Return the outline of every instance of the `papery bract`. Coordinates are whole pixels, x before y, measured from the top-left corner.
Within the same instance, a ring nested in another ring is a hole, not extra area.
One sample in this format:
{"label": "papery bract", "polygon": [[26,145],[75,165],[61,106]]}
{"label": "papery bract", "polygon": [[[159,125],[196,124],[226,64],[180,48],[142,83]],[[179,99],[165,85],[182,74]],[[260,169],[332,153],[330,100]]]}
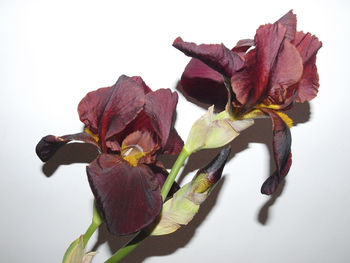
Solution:
{"label": "papery bract", "polygon": [[167,200],[163,206],[159,221],[152,231],[150,235],[164,235],[172,233],[179,229],[183,225],[187,225],[193,218],[198,211],[201,205],[206,199],[221,177],[224,166],[230,154],[230,147],[226,147],[205,167],[199,170],[191,181],[182,187],[175,193],[171,199]]}
{"label": "papery bract", "polygon": [[[273,120],[273,149],[277,170],[263,185],[261,191],[265,194],[272,194],[276,189],[280,181],[288,173],[291,163],[291,154],[290,150],[291,138],[289,128],[292,124],[292,120],[281,111],[289,109],[296,102],[304,102],[313,99],[317,94],[319,83],[316,65],[316,54],[322,44],[316,37],[310,34],[296,31],[296,16],[290,11],[273,24],[262,25],[257,30],[254,40],[247,39],[239,41],[233,49],[229,50],[222,45],[197,45],[193,43],[185,42],[180,38],[176,39],[172,45],[193,58],[186,67],[181,79],[181,83],[186,93],[202,102],[213,104],[223,108],[228,97],[225,90],[224,79],[228,79],[232,90],[232,105],[235,119],[244,119],[268,116]],[[220,48],[224,51],[219,52]]]}
{"label": "papery bract", "polygon": [[71,244],[66,253],[64,256],[62,263],[91,263],[92,259],[93,256],[97,254],[94,252],[85,253],[85,249],[83,243],[83,235],[76,240]]}
{"label": "papery bract", "polygon": [[188,137],[184,146],[184,148],[188,153],[192,153],[202,149],[206,149],[217,148],[224,146],[230,142],[239,135],[241,131],[251,126],[255,122],[252,120],[241,120],[231,121],[230,116],[225,112],[221,112],[227,116],[220,118],[214,114],[214,106],[211,106],[205,114],[194,123],[189,133]]}
{"label": "papery bract", "polygon": [[49,160],[60,147],[73,140],[78,140],[93,144],[98,148],[100,153],[97,157],[87,168],[88,179],[100,212],[105,220],[108,228],[111,233],[122,235],[130,234],[136,232],[150,224],[159,215],[162,204],[162,198],[160,194],[160,188],[167,176],[167,171],[157,159],[157,155],[164,153],[177,154],[181,151],[183,143],[173,126],[174,114],[178,98],[177,94],[167,89],[161,89],[153,92],[143,81],[140,77],[133,77],[121,76],[115,85],[88,93],[79,104],[78,109],[80,119],[85,125],[84,133],[75,134],[58,137],[51,135],[44,137],[37,145],[36,152],[43,162]]}

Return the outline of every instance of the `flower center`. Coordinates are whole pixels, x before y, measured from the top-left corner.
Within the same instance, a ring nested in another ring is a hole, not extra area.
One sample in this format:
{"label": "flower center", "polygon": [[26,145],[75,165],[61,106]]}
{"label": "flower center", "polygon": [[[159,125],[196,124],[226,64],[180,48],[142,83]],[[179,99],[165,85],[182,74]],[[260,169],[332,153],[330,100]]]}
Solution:
{"label": "flower center", "polygon": [[147,153],[144,152],[141,146],[140,146],[136,144],[134,145],[122,146],[121,153],[121,157],[125,160],[132,166],[136,167],[138,163],[139,159],[146,155]]}

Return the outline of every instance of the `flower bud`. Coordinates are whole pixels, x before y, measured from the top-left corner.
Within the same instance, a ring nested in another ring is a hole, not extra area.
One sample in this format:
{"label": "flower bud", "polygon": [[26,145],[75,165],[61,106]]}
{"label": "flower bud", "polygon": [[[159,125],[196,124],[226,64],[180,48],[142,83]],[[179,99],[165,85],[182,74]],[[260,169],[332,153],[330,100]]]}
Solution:
{"label": "flower bud", "polygon": [[199,170],[190,183],[186,184],[175,193],[172,198],[165,202],[158,222],[152,231],[151,235],[163,235],[173,233],[182,226],[180,225],[187,225],[193,218],[198,211],[201,204],[205,201],[209,194],[221,177],[223,169],[230,152],[230,146],[222,150],[207,166]]}

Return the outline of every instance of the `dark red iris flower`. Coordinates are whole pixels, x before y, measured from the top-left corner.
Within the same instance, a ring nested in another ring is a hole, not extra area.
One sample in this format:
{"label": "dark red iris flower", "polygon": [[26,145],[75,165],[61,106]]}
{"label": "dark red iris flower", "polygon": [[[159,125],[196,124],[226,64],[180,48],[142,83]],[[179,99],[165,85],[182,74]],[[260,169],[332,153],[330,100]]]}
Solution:
{"label": "dark red iris flower", "polygon": [[157,160],[157,155],[164,153],[171,154],[178,154],[184,144],[173,126],[174,114],[178,99],[177,93],[173,93],[168,89],[160,89],[153,92],[143,81],[140,77],[133,77],[121,76],[114,86],[99,89],[89,93],[79,102],[78,111],[81,120],[85,126],[84,132],[75,134],[58,137],[51,135],[45,137],[37,144],[36,151],[40,159],[45,162],[50,159],[61,146],[73,140],[78,140],[94,144],[99,150],[99,155],[87,168],[87,176],[98,207],[111,233],[121,235],[130,234],[136,232],[150,224],[159,215],[162,205],[162,199],[160,189],[168,174],[161,162]]}
{"label": "dark red iris flower", "polygon": [[186,93],[202,102],[213,104],[223,108],[227,101],[227,93],[224,83],[225,78],[232,88],[232,106],[235,119],[241,119],[258,117],[263,115],[271,117],[273,124],[273,148],[277,171],[266,180],[261,190],[265,194],[272,194],[276,189],[279,183],[287,174],[291,165],[291,136],[289,128],[292,124],[292,120],[282,111],[290,108],[295,102],[300,103],[311,100],[318,94],[319,80],[316,65],[316,53],[322,45],[318,38],[308,33],[296,31],[296,15],[291,11],[274,23],[263,25],[258,28],[254,39],[248,39],[240,40],[234,48],[230,50],[222,44],[200,45],[194,43],[184,42],[180,37],[174,41],[173,46],[193,58],[186,67],[181,79],[181,83]]}

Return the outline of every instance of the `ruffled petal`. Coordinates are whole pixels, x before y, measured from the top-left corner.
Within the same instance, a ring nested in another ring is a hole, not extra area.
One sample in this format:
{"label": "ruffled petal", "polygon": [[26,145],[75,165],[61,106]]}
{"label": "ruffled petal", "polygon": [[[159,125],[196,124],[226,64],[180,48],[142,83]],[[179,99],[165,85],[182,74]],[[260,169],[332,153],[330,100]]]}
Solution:
{"label": "ruffled petal", "polygon": [[123,140],[122,144],[121,153],[123,158],[130,161],[130,158],[136,162],[141,163],[153,163],[157,157],[153,154],[159,149],[159,145],[154,141],[150,132],[148,131],[142,131],[138,130],[131,133]]}
{"label": "ruffled petal", "polygon": [[184,53],[188,56],[196,58],[200,60],[206,64],[226,77],[230,77],[244,66],[244,61],[237,53],[230,50],[222,44],[206,44],[196,45],[195,43],[185,42],[179,37],[173,42],[173,46],[178,49]]}
{"label": "ruffled petal", "polygon": [[222,75],[205,64],[197,59],[191,59],[184,71],[181,78],[181,84],[183,88],[187,95],[203,103],[214,104],[223,110],[227,102],[227,92],[224,84]]}
{"label": "ruffled petal", "polygon": [[318,40],[317,36],[312,35],[309,33],[297,32],[294,41],[292,42],[297,48],[302,58],[303,64],[305,64],[306,63],[316,55],[318,51],[322,46],[322,42]]}
{"label": "ruffled petal", "polygon": [[115,85],[109,88],[100,89],[89,93],[86,96],[80,103],[78,107],[78,111],[81,120],[93,133],[97,127],[104,153],[106,149],[105,141],[123,130],[126,126],[129,123],[136,118],[137,114],[142,110],[145,102],[145,94],[144,87],[134,80],[133,79],[123,75],[118,80]]}
{"label": "ruffled petal", "polygon": [[148,92],[152,92],[152,91],[146,84],[140,76],[133,76],[132,79],[136,81],[139,85],[143,87],[144,89],[145,94],[150,93]]}
{"label": "ruffled petal", "polygon": [[273,149],[274,157],[276,165],[276,172],[265,181],[261,188],[261,192],[264,194],[270,195],[275,192],[279,183],[287,174],[290,168],[292,162],[291,157],[291,135],[289,127],[287,125],[275,111],[268,109],[261,109],[265,114],[269,115],[272,121],[273,127]]}
{"label": "ruffled petal", "polygon": [[317,37],[312,35],[309,33],[297,32],[296,36],[293,42],[297,48],[301,56],[304,66],[304,71],[298,86],[294,88],[298,88],[298,95],[296,101],[301,102],[309,101],[314,98],[317,94],[319,86],[319,79],[317,71],[316,62],[316,55],[318,51],[322,46],[322,42],[319,41]]}
{"label": "ruffled petal", "polygon": [[317,96],[319,85],[319,78],[316,65],[316,56],[315,56],[310,60],[304,66],[303,76],[298,84],[298,89],[296,101],[302,103],[306,101],[309,101]]}
{"label": "ruffled petal", "polygon": [[231,78],[231,83],[233,91],[234,92],[239,103],[243,105],[240,111],[243,113],[250,110],[265,98],[267,91],[271,73],[273,69],[287,30],[283,25],[279,23],[269,24],[258,27],[254,41],[257,47],[246,54],[246,65],[245,69],[235,74]]}
{"label": "ruffled petal", "polygon": [[165,145],[163,153],[166,154],[168,154],[175,155],[180,153],[183,147],[184,143],[180,136],[178,134],[175,128],[174,127],[171,131],[166,145]]}
{"label": "ruffled petal", "polygon": [[48,161],[60,148],[69,142],[73,140],[82,141],[88,143],[90,143],[98,147],[100,147],[99,146],[93,137],[86,133],[76,133],[78,134],[74,134],[62,136],[58,137],[53,135],[48,135],[42,138],[39,142],[36,147],[36,153],[39,158],[44,162]]}
{"label": "ruffled petal", "polygon": [[162,203],[162,199],[160,193],[160,186],[157,177],[149,167],[145,165],[141,165],[134,167],[115,155],[103,154],[87,167],[87,172],[90,185],[96,200],[97,205],[101,212],[106,222],[108,229],[112,234],[121,235],[125,235],[134,233],[142,229],[147,226],[159,215]]}
{"label": "ruffled petal", "polygon": [[100,123],[105,107],[115,88],[113,86],[111,87],[101,88],[94,91],[88,93],[80,102],[78,106],[78,111],[80,119],[89,130],[96,134],[98,134]]}
{"label": "ruffled petal", "polygon": [[160,89],[150,93],[146,94],[144,111],[146,115],[150,117],[153,128],[160,139],[160,145],[162,149],[166,145],[169,135],[170,131],[172,128],[173,118],[178,100],[178,96],[176,92],[172,92],[168,89]]}
{"label": "ruffled petal", "polygon": [[285,36],[288,40],[292,41],[294,39],[296,32],[297,19],[295,14],[293,14],[293,10],[290,10],[290,11],[279,19],[276,23],[280,23],[281,24],[286,28],[286,32]]}
{"label": "ruffled petal", "polygon": [[289,105],[292,97],[294,100],[294,95],[296,91],[295,87],[292,86],[297,83],[300,79],[303,73],[303,66],[301,57],[296,47],[287,40],[284,40],[283,46],[278,56],[275,68],[272,74],[270,82],[270,88],[268,89],[268,93],[267,100],[270,102],[265,104],[284,105]]}
{"label": "ruffled petal", "polygon": [[244,53],[251,47],[255,45],[255,43],[253,39],[241,39],[243,40],[239,40],[236,45],[232,50],[233,52]]}
{"label": "ruffled petal", "polygon": [[247,108],[254,106],[260,101],[262,96],[266,93],[267,89],[267,85],[272,71],[278,55],[286,33],[286,28],[277,23],[278,24],[270,24],[262,26],[258,29],[255,37],[256,49],[256,65],[255,70],[257,78],[255,80],[255,86],[249,101],[248,102]]}

